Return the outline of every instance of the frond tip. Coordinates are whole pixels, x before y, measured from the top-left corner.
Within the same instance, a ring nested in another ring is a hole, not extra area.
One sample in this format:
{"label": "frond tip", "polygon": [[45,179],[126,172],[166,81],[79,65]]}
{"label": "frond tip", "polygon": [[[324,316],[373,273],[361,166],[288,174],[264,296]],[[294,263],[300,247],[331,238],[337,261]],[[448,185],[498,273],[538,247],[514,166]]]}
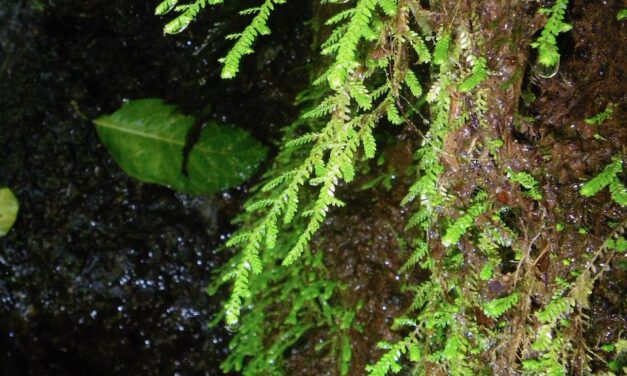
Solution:
{"label": "frond tip", "polygon": [[254,12],[247,12],[252,13],[257,12],[251,23],[236,37],[237,41],[225,57],[219,60],[223,63],[223,68],[220,76],[225,79],[234,78],[239,71],[239,66],[242,56],[253,53],[252,45],[259,35],[266,35],[270,34],[270,30],[267,24],[270,14],[274,9],[274,4],[282,4],[286,2],[285,0],[266,0],[259,8],[254,8]]}

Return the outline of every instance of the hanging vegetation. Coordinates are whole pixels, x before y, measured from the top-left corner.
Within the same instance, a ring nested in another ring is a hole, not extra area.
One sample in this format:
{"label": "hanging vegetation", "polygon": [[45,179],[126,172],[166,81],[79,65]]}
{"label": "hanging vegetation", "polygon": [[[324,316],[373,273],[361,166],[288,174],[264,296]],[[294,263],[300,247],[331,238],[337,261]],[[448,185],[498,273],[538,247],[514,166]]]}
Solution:
{"label": "hanging vegetation", "polygon": [[[582,127],[601,127],[598,133],[584,131],[564,137],[543,123],[548,118],[531,112],[520,99],[537,95],[527,89],[530,81],[553,80],[561,67],[559,38],[574,29],[568,21],[568,0],[537,2],[367,0],[345,1],[320,1],[330,15],[319,32],[327,38],[318,46],[326,66],[312,68],[317,77],[304,91],[301,116],[286,127],[278,154],[236,220],[239,228],[225,243],[234,254],[210,289],[211,293],[225,283],[231,290],[220,317],[235,333],[223,369],[248,375],[290,374],[291,364],[309,350],[335,368],[336,374],[391,374],[406,370],[408,374],[441,375],[518,374],[559,375],[621,372],[625,357],[625,340],[619,332],[603,338],[588,335],[592,292],[609,272],[624,276],[626,194],[623,169],[625,133],[617,121],[622,107],[603,103],[599,115],[574,113],[572,120]],[[342,194],[359,188],[360,173],[371,170],[398,133],[408,140],[414,157],[410,166],[412,181],[398,204],[408,216],[400,233],[393,229],[404,265],[395,270],[402,281],[401,293],[407,301],[385,337],[368,339],[373,350],[363,357],[354,351],[360,333],[368,333],[368,324],[358,320],[365,303],[352,301],[348,284],[330,268],[332,252],[320,246],[329,235],[324,226],[340,208],[357,211]],[[252,21],[241,33],[228,36],[235,44],[222,60],[222,78],[233,78],[260,36],[270,35],[269,21],[285,0],[267,0],[240,13]],[[187,4],[166,0],[157,7],[157,15],[176,13],[164,30],[166,34],[180,32],[204,9],[222,2],[200,0]],[[581,161],[588,151],[583,144],[593,142],[605,151],[602,156]],[[532,68],[537,63],[552,70],[552,75]],[[605,209],[591,211],[587,203],[594,201]],[[615,308],[624,315],[624,300]]]}

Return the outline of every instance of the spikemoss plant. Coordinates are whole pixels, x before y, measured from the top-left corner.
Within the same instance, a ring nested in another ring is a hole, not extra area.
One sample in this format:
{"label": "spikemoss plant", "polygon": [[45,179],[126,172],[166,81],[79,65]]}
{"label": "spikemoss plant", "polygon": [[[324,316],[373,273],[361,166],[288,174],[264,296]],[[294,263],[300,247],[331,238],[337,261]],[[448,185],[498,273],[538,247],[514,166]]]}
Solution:
{"label": "spikemoss plant", "polygon": [[[309,100],[298,119],[287,128],[276,160],[253,191],[237,221],[239,228],[225,244],[234,253],[213,287],[227,283],[231,291],[220,316],[230,328],[237,328],[223,370],[251,374],[286,374],[289,364],[289,349],[315,329],[326,331],[326,340],[314,350],[336,359],[336,369],[327,372],[345,375],[365,372],[354,367],[349,330],[360,330],[355,315],[359,307],[344,306],[339,296],[343,284],[325,265],[324,249],[312,249],[312,239],[320,233],[330,212],[347,204],[338,195],[340,185],[349,189],[364,162],[377,156],[377,130],[384,124],[403,126],[421,141],[415,152],[414,180],[401,204],[413,213],[406,225],[413,235],[412,248],[401,271],[420,270],[426,277],[420,281],[406,281],[405,292],[413,297],[405,313],[394,321],[397,338],[379,342],[380,356],[364,369],[373,376],[393,373],[471,375],[490,374],[504,370],[524,374],[560,374],[589,371],[591,351],[582,335],[592,285],[602,274],[597,265],[608,263],[616,253],[624,223],[614,224],[604,245],[597,244],[595,256],[569,261],[570,269],[549,268],[549,259],[561,250],[550,245],[570,228],[558,222],[544,193],[550,177],[542,176],[542,167],[527,173],[516,160],[513,127],[498,116],[515,116],[490,103],[502,101],[517,75],[503,73],[505,39],[531,24],[520,7],[501,13],[515,24],[491,19],[493,2],[428,1],[384,0],[321,0],[332,14],[326,22],[326,40],[319,47],[326,65],[307,91]],[[268,20],[284,1],[266,0],[240,13],[252,21],[241,33],[230,36],[235,45],[221,61],[224,79],[238,74],[240,60],[253,51],[257,37],[269,34]],[[560,60],[556,36],[572,28],[564,22],[568,0],[558,0],[549,8],[538,11],[547,18],[538,40],[523,39],[515,48],[538,49],[540,63],[549,66]],[[157,9],[157,14],[179,13],[165,28],[166,34],[184,30],[201,9],[222,2],[199,0],[183,6],[174,0],[165,0]],[[609,185],[614,199],[621,204],[625,192],[620,179],[622,164],[618,156],[601,174],[584,185],[580,193],[588,197]],[[517,69],[525,72],[528,50]],[[508,25],[499,33],[494,32],[495,25]]]}

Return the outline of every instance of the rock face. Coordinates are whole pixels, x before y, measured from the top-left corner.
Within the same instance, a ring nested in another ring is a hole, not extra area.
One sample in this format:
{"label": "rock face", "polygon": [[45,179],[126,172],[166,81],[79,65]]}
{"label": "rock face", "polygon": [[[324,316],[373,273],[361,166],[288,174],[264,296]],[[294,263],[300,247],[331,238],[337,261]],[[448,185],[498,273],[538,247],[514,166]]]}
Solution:
{"label": "rock face", "polygon": [[[538,311],[538,304],[551,300],[555,280],[577,272],[612,233],[612,225],[624,222],[627,212],[611,202],[608,192],[601,193],[592,200],[584,200],[579,193],[582,181],[589,180],[616,156],[624,158],[627,130],[622,124],[625,108],[625,49],[620,47],[626,39],[625,25],[615,20],[621,2],[598,2],[572,1],[568,13],[574,31],[558,39],[561,55],[558,72],[549,79],[537,71],[535,52],[527,47],[543,22],[535,17],[537,5],[521,1],[451,1],[443,9],[455,9],[450,19],[438,19],[443,24],[472,22],[463,15],[477,14],[473,27],[478,28],[490,72],[489,78],[483,83],[488,100],[485,118],[473,118],[449,135],[443,160],[447,168],[442,183],[459,200],[459,207],[467,207],[480,185],[495,200],[514,209],[516,221],[506,223],[527,242],[522,246],[529,251],[529,260],[523,262],[524,278],[511,268],[514,252],[503,254],[503,279],[486,281],[481,293],[491,299],[507,294],[517,282],[529,299],[509,318],[512,329],[506,346],[496,346],[492,358],[486,357],[494,373],[506,375],[520,365],[521,354],[527,356],[529,316]],[[354,357],[350,374],[363,374],[364,365],[376,361],[381,352],[374,347],[378,339],[393,342],[398,334],[389,330],[391,321],[407,308],[396,273],[406,257],[395,239],[412,239],[402,231],[408,215],[396,207],[406,187],[400,181],[391,192],[374,190],[331,214],[316,246],[324,250],[329,267],[348,288],[343,299],[350,304],[364,303],[358,317],[365,330],[352,336]],[[604,260],[611,263],[610,271],[596,283],[591,296],[589,321],[576,315],[572,336],[587,339],[591,344],[615,342],[626,328],[625,304],[616,292],[625,290],[624,258]],[[294,350],[292,361],[294,375],[336,374],[334,359],[316,359],[312,347],[324,338],[324,333],[315,333],[307,344]],[[544,199],[541,205],[513,187],[505,172],[510,168],[516,171],[527,171],[541,178]],[[504,141],[496,162],[485,154],[473,153],[476,145],[492,138]],[[602,366],[598,359],[586,359],[586,353],[574,350],[571,373],[583,374],[586,361],[593,367]],[[591,127],[584,119],[603,111],[610,103],[615,105],[615,115],[599,127]],[[460,244],[468,263],[464,269],[475,269],[483,263],[470,242]],[[453,95],[451,106],[452,117],[456,117],[455,109],[474,106]],[[494,328],[494,322],[477,310],[477,321],[484,329]],[[442,246],[438,238],[430,244],[435,251]],[[406,153],[400,147],[390,154]],[[424,276],[410,276],[418,281]]]}

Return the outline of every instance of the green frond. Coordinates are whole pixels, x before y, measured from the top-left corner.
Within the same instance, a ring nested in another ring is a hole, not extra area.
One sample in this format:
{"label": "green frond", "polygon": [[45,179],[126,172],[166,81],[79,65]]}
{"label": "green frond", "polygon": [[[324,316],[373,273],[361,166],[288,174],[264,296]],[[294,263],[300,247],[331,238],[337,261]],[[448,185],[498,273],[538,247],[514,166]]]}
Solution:
{"label": "green frond", "polygon": [[155,15],[164,15],[171,11],[178,4],[178,0],[164,0],[156,7],[155,11]]}
{"label": "green frond", "polygon": [[355,10],[356,9],[352,8],[340,12],[328,19],[325,23],[327,25],[333,25],[347,20],[351,18],[355,14]]}
{"label": "green frond", "polygon": [[376,141],[374,136],[373,135],[372,130],[368,129],[363,132],[362,138],[361,138],[364,150],[365,158],[370,159],[374,157],[376,153]]}
{"label": "green frond", "polygon": [[256,14],[252,21],[237,38],[236,43],[222,60],[223,68],[220,76],[225,79],[233,78],[238,73],[240,61],[243,56],[253,53],[252,46],[259,35],[266,35],[270,34],[270,30],[267,25],[268,19],[271,13],[274,9],[275,4],[280,4],[285,3],[285,0],[265,0],[261,6],[255,9]]}
{"label": "green frond", "polygon": [[378,4],[387,16],[392,16],[396,15],[398,7],[397,0],[378,0]]}
{"label": "green frond", "polygon": [[351,95],[356,101],[360,108],[364,110],[368,110],[372,108],[372,99],[362,81],[355,81],[350,83],[349,90]]}
{"label": "green frond", "polygon": [[571,298],[563,297],[551,300],[544,308],[536,313],[536,316],[540,322],[549,324],[554,323],[560,318],[569,313],[574,302]]}
{"label": "green frond", "polygon": [[333,89],[338,89],[345,83],[350,72],[354,70],[359,64],[356,57],[357,47],[358,43],[373,33],[369,25],[376,4],[376,0],[359,0],[350,19],[347,30],[337,42],[339,46],[337,52],[335,62],[331,68],[328,78],[329,85]]}
{"label": "green frond", "polygon": [[427,256],[428,252],[428,247],[427,243],[421,240],[418,240],[414,250],[411,255],[402,267],[401,266],[400,272],[405,272],[423,260]]}
{"label": "green frond", "polygon": [[617,203],[622,206],[627,206],[627,192],[626,188],[623,184],[618,178],[614,178],[610,183],[609,188],[611,195],[612,199]]}
{"label": "green frond", "polygon": [[273,199],[262,199],[249,203],[245,204],[245,210],[249,212],[253,212],[270,207],[276,204],[275,200]]}
{"label": "green frond", "polygon": [[606,107],[603,111],[595,115],[585,119],[585,122],[590,125],[599,125],[601,124],[611,117],[614,111],[615,104],[611,103],[606,106]]}
{"label": "green frond", "polygon": [[402,368],[400,362],[401,357],[407,352],[408,346],[410,339],[408,338],[393,344],[382,342],[379,343],[379,347],[387,351],[379,360],[378,362],[373,365],[368,365],[365,370],[372,376],[385,376],[390,372],[394,374],[399,372]]}
{"label": "green frond", "polygon": [[419,34],[415,32],[410,30],[408,33],[408,38],[410,43],[412,47],[415,51],[418,57],[420,63],[429,63],[431,60],[431,54],[425,43],[423,39]]}
{"label": "green frond", "polygon": [[433,58],[433,63],[439,65],[443,65],[447,63],[449,58],[449,48],[451,40],[451,37],[449,33],[441,33],[438,37],[435,48]]}
{"label": "green frond", "polygon": [[584,197],[590,197],[595,195],[615,180],[617,179],[617,175],[622,172],[622,160],[615,158],[610,164],[605,167],[603,171],[587,182],[581,187],[580,192]]}
{"label": "green frond", "polygon": [[387,108],[387,109],[386,113],[388,121],[393,124],[396,125],[400,125],[404,123],[404,121],[399,112],[395,104],[391,99]]}
{"label": "green frond", "polygon": [[321,44],[321,55],[328,55],[336,53],[339,48],[339,42],[343,35],[344,36],[348,28],[349,24],[340,25],[333,30],[325,42]]}
{"label": "green frond", "polygon": [[482,309],[486,316],[493,318],[498,318],[511,308],[518,304],[519,298],[519,294],[515,293],[505,297],[492,300],[482,305]]}
{"label": "green frond", "polygon": [[258,7],[252,7],[239,11],[238,13],[243,16],[256,14],[260,12],[262,8]]}
{"label": "green frond", "polygon": [[285,144],[285,148],[289,148],[302,146],[306,144],[311,143],[317,140],[319,136],[319,134],[315,133],[310,133],[306,134],[296,138],[289,141]]}
{"label": "green frond", "polygon": [[475,61],[475,63],[472,69],[471,75],[462,82],[459,87],[460,92],[469,92],[486,79],[488,74],[487,69],[487,63],[485,58],[481,57]]}
{"label": "green frond", "polygon": [[488,209],[488,203],[483,200],[472,205],[465,214],[460,217],[447,229],[445,234],[442,238],[442,243],[445,247],[449,247],[452,245],[457,243],[460,239],[473,224],[476,219]]}
{"label": "green frond", "polygon": [[196,0],[192,3],[178,6],[179,0],[164,0],[156,7],[155,14],[158,15],[164,15],[171,12],[173,10],[179,14],[172,20],[165,25],[163,30],[165,34],[176,34],[181,32],[187,28],[192,21],[197,17],[198,13],[208,5],[214,5],[222,3],[224,0]]}
{"label": "green frond", "polygon": [[410,69],[405,72],[405,76],[404,81],[410,90],[413,96],[417,97],[417,98],[421,96],[422,94],[422,89],[418,80],[416,76]]}
{"label": "green frond", "polygon": [[493,263],[487,262],[482,269],[479,274],[480,279],[484,281],[487,281],[491,279],[494,273],[495,265],[491,264]]}
{"label": "green frond", "polygon": [[509,179],[514,182],[518,183],[524,188],[528,191],[522,192],[526,195],[535,200],[542,200],[542,195],[539,189],[539,184],[537,180],[533,176],[528,173],[523,171],[519,172],[516,172],[510,169],[507,172]]}
{"label": "green frond", "polygon": [[568,6],[568,0],[556,0],[555,4],[550,8],[543,8],[539,11],[549,15],[548,19],[540,35],[535,42],[530,45],[538,50],[538,59],[539,63],[546,67],[551,67],[557,65],[560,59],[556,38],[561,33],[567,32],[572,29],[572,25],[564,22],[565,13]]}

